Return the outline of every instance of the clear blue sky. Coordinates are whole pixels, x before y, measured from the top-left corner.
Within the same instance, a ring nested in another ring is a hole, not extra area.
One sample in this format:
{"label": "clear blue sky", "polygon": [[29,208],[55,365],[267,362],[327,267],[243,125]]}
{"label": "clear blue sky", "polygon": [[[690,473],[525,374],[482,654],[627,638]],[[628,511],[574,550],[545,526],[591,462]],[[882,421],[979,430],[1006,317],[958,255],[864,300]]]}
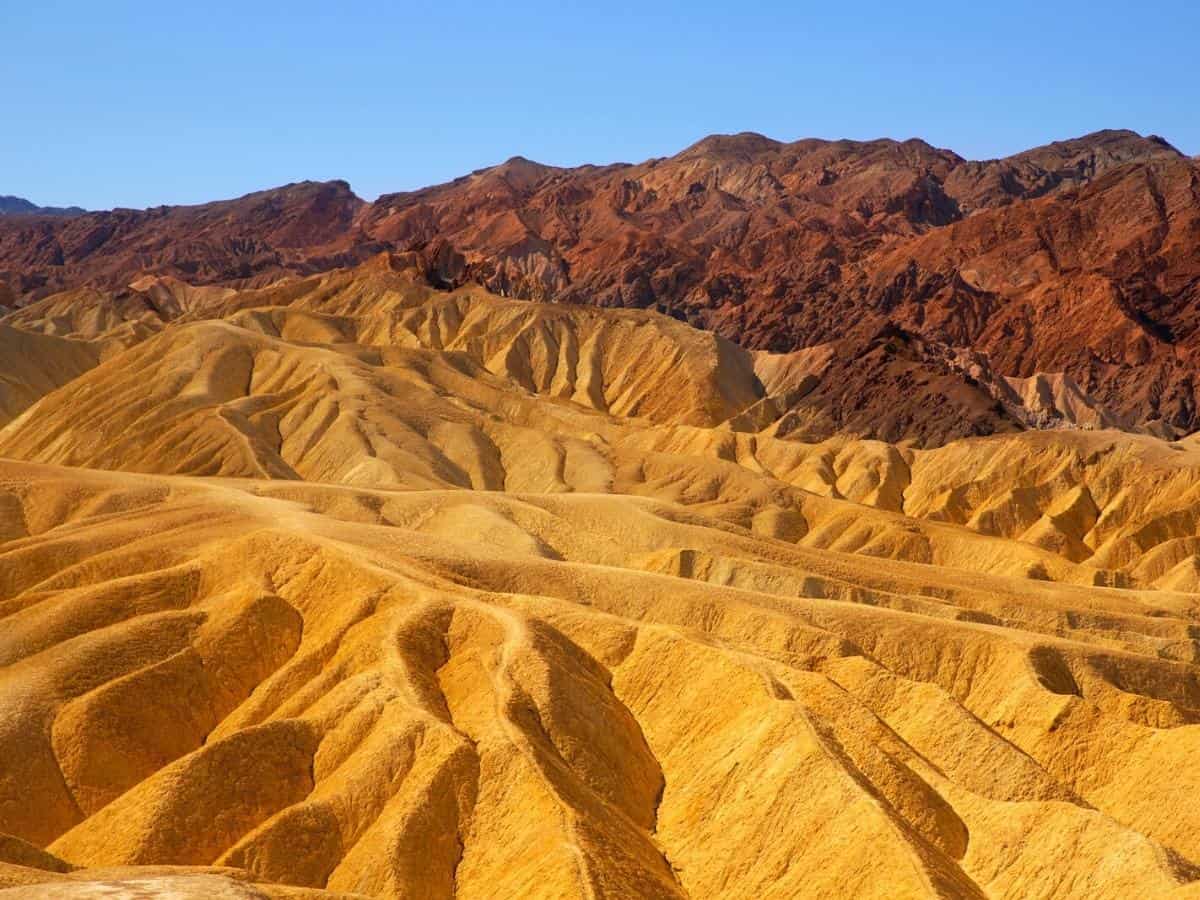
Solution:
{"label": "clear blue sky", "polygon": [[553,164],[638,160],[673,153],[708,133],[756,130],[778,139],[918,137],[973,158],[993,157],[1109,126],[1161,134],[1187,153],[1200,154],[1200,13],[1194,0],[1123,2],[762,2],[601,3],[435,0],[426,4],[351,2],[340,12],[332,2],[128,2],[0,0],[0,194],[15,193],[45,205],[144,206],[218,199],[296,180],[346,178],[363,197],[439,182],[518,154]]}

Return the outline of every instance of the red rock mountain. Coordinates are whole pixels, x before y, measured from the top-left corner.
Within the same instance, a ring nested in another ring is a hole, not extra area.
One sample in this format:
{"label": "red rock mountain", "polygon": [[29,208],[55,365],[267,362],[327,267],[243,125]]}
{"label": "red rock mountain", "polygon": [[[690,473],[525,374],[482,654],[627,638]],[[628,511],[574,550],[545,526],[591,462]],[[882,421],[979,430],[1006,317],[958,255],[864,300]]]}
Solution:
{"label": "red rock mountain", "polygon": [[266,282],[290,272],[309,272],[332,268],[377,252],[379,248],[358,247],[357,255],[342,252],[361,238],[354,228],[355,217],[367,206],[343,181],[323,183],[307,182],[255,193],[238,199],[195,206],[160,207],[144,210],[119,209],[65,218],[26,216],[0,220],[0,278],[17,297],[38,297],[84,285],[121,288],[142,273],[169,274],[193,283]]}
{"label": "red rock mountain", "polygon": [[218,204],[0,222],[0,279],[15,302],[82,285],[118,290],[143,273],[168,274],[192,283],[255,284],[358,262],[383,250],[412,253],[432,283],[451,287],[474,280],[501,294],[535,300],[658,309],[751,347],[787,351],[829,344],[823,402],[833,422],[890,439],[909,436],[926,442],[1019,426],[1003,409],[1004,379],[1054,373],[1127,425],[1164,422],[1181,431],[1199,428],[1194,372],[1200,333],[1200,165],[1159,138],[1109,130],[997,160],[973,162],[916,140],[777,142],[756,134],[708,137],[674,157],[627,165],[556,168],[517,158],[443,185],[363,202],[342,182],[298,184]]}

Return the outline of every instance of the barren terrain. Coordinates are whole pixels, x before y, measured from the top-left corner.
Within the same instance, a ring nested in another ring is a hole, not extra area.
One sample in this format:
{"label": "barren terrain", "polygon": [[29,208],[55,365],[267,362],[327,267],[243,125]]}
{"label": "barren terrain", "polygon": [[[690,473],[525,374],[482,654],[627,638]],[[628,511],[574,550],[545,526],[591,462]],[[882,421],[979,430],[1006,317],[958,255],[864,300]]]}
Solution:
{"label": "barren terrain", "polygon": [[[0,892],[0,896],[365,897],[396,898],[1199,897],[1200,880],[1200,442],[1113,430],[1103,407],[1061,379],[1009,380],[1011,410],[1066,409],[1065,428],[1029,431],[1014,413],[1000,434],[933,442],[866,440],[803,398],[847,391],[829,347],[781,353],[746,348],[653,311],[534,303],[497,296],[474,284],[440,291],[411,256],[379,255],[357,266],[256,287],[195,287],[172,275],[51,294],[0,319]],[[975,393],[936,389],[955,410],[984,410]]]}

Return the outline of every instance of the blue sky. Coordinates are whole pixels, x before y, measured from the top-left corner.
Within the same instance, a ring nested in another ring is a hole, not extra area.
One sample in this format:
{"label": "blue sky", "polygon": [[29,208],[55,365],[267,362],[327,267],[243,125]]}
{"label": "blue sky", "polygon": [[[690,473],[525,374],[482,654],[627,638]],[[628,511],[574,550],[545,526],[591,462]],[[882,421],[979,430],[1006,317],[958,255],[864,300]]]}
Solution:
{"label": "blue sky", "polygon": [[0,0],[0,194],[15,193],[42,204],[137,207],[223,198],[295,180],[346,178],[363,197],[439,182],[518,154],[557,165],[636,160],[673,153],[709,133],[754,130],[780,139],[918,137],[973,158],[993,157],[1109,126],[1160,134],[1189,154],[1200,154],[1200,12],[1194,2],[1036,3],[715,2],[665,3],[484,2],[382,3],[241,2],[167,3]]}

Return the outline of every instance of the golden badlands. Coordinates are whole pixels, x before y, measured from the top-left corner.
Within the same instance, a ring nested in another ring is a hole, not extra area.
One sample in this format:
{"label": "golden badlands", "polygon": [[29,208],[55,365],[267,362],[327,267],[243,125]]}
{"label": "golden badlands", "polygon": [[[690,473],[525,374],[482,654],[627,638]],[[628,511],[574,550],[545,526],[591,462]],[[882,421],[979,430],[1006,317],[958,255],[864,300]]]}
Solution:
{"label": "golden badlands", "polygon": [[471,286],[444,294],[425,285],[396,257],[244,291],[146,277],[123,291],[72,290],[12,311],[0,327],[0,897],[759,898],[825,897],[1200,898],[1200,443],[1083,426],[962,439],[931,450],[840,435],[813,443],[823,412],[799,401],[830,368],[829,348],[779,355],[749,351],[657,313],[508,301]]}

